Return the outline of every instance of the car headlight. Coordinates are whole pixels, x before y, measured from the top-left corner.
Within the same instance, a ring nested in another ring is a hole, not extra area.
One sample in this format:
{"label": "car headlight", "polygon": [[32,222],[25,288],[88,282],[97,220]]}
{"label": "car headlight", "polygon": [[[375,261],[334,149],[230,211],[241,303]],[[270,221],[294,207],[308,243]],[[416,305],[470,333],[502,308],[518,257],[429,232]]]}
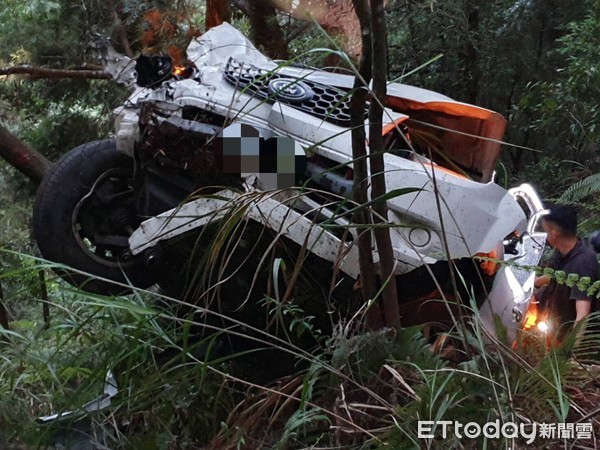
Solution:
{"label": "car headlight", "polygon": [[537,323],[537,326],[538,330],[544,333],[548,332],[550,328],[549,323],[545,321],[541,321]]}

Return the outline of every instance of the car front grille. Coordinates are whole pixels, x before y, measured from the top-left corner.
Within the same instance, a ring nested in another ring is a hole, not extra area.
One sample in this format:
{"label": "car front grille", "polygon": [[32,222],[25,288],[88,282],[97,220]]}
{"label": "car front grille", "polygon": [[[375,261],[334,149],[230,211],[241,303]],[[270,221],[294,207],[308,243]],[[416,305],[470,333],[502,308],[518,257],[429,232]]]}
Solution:
{"label": "car front grille", "polygon": [[[263,99],[271,103],[278,101],[334,124],[345,127],[350,127],[350,103],[351,93],[338,87],[333,87],[302,78],[296,78],[259,68],[250,64],[242,63],[231,57],[228,61],[224,74],[226,80],[238,89],[249,95]],[[272,87],[275,80],[289,81],[288,85],[280,82],[278,86],[288,86],[290,91],[309,90],[305,98],[298,98],[285,92],[286,88],[279,88],[275,91]]]}

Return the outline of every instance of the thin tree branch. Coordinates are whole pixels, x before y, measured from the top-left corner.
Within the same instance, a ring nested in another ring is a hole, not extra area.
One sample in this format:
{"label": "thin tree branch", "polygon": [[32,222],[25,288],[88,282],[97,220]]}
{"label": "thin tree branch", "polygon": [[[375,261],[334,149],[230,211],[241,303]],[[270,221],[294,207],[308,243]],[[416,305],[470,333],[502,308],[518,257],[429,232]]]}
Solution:
{"label": "thin tree branch", "polygon": [[110,0],[109,5],[113,21],[113,25],[116,33],[120,41],[124,51],[125,55],[131,58],[135,58],[129,41],[126,33],[126,29],[117,11],[117,9],[113,0]]}
{"label": "thin tree branch", "polygon": [[4,303],[4,298],[2,286],[0,283],[0,326],[6,330],[10,329],[8,314],[6,307]]}
{"label": "thin tree branch", "polygon": [[[379,198],[384,196],[386,192],[384,153],[384,145],[382,131],[383,106],[385,102],[386,94],[387,71],[386,42],[386,31],[383,0],[370,0],[371,12],[371,45],[372,53],[379,56],[372,59],[373,99],[370,104],[369,111],[369,147],[372,189],[371,190],[371,198]],[[386,326],[397,327],[400,323],[399,307],[395,273],[395,261],[389,228],[383,227],[375,227],[374,232],[380,260],[380,276],[384,286],[382,292],[382,304]],[[388,217],[387,200],[381,200],[374,203],[373,207],[375,222]],[[363,46],[365,53],[369,51],[369,47]]]}
{"label": "thin tree branch", "polygon": [[82,79],[112,79],[112,77],[109,73],[102,70],[72,69],[52,69],[28,65],[18,65],[20,66],[15,66],[0,68],[0,76],[13,75],[27,75],[31,78],[59,78]]}
{"label": "thin tree branch", "polygon": [[42,309],[44,324],[44,328],[48,328],[50,324],[50,315],[47,288],[44,269],[40,269],[38,274],[39,278],[40,286],[40,298],[42,301]]}
{"label": "thin tree branch", "polygon": [[[354,78],[353,94],[350,103],[352,151],[353,155],[353,200],[357,203],[363,205],[368,202],[367,192],[369,179],[366,155],[366,135],[364,126],[366,102],[368,95],[368,84],[371,78],[371,51],[364,51],[361,55],[359,69],[359,75]],[[372,220],[368,208],[361,208],[352,219],[357,224],[360,277],[360,285],[364,302],[373,300],[376,292],[376,280],[373,259],[371,230],[364,226],[371,224]],[[371,49],[371,40],[368,2],[364,0],[353,0],[355,10],[361,24],[363,49]],[[366,320],[368,329],[379,329],[383,325],[379,307],[377,304],[367,310]]]}

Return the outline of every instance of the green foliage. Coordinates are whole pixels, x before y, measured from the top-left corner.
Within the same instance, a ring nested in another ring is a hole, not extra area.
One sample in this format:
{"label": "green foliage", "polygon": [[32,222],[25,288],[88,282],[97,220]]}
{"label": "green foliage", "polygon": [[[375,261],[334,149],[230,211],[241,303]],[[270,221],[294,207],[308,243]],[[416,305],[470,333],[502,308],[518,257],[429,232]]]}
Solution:
{"label": "green foliage", "polygon": [[[108,81],[56,80],[40,80],[33,82],[11,77],[0,80],[0,101],[7,106],[0,118],[18,136],[54,160],[67,150],[86,141],[107,135],[110,129],[111,111],[122,99],[124,91]],[[71,2],[61,1],[52,2],[40,1],[26,3],[9,1],[2,4],[0,14],[6,27],[0,36],[2,65],[19,64],[30,64],[53,68],[68,68],[80,66],[84,63],[97,63],[92,54],[88,56],[90,32],[93,27],[90,21],[100,20],[94,13],[86,13],[83,5],[75,5]],[[89,10],[98,12],[97,7]]]}
{"label": "green foliage", "polygon": [[[174,5],[169,2],[118,1],[105,3],[91,0],[75,3],[69,0],[38,0],[30,2],[7,0],[0,5],[0,19],[3,24],[3,31],[0,35],[0,66],[23,64],[59,69],[66,69],[99,64],[92,42],[95,35],[112,36],[115,47],[124,52],[122,42],[127,39],[133,51],[139,51],[143,15],[149,9],[159,6],[185,11],[188,5],[182,4]],[[55,79],[31,81],[17,77],[1,77],[0,82],[0,101],[5,107],[0,115],[0,120],[20,138],[52,159],[56,159],[68,150],[87,141],[108,137],[112,132],[112,112],[126,97],[126,90],[110,80],[65,80]]]}
{"label": "green foliage", "polygon": [[112,89],[106,90],[111,81],[63,81],[49,81],[32,83],[21,81],[0,84],[0,98],[13,105],[10,116],[5,116],[6,122],[13,132],[32,147],[41,151],[52,160],[58,159],[64,152],[85,142],[107,136],[112,132],[112,111],[122,100],[125,91],[113,84]]}
{"label": "green foliage", "polygon": [[534,184],[543,198],[554,198],[562,194],[572,183],[572,169],[570,163],[550,155],[548,156],[544,155],[533,161],[519,171],[517,175],[513,173],[513,182],[528,182]]}
{"label": "green foliage", "polygon": [[[194,338],[193,327],[205,325],[197,317],[209,313],[197,305],[185,316],[170,314],[191,305],[143,291],[126,298],[105,298],[75,291],[54,278],[47,280],[52,321],[45,328],[41,315],[40,269],[49,274],[47,265],[25,255],[35,253],[27,226],[34,189],[3,164],[0,168],[0,247],[11,251],[0,254],[0,278],[11,317],[11,331],[2,332],[8,343],[0,343],[0,433],[10,444],[53,445],[59,427],[40,428],[34,418],[52,412],[76,409],[102,392],[106,370],[112,369],[120,389],[109,410],[84,415],[101,444],[109,448],[198,448],[220,437],[240,448],[336,448],[499,447],[516,443],[499,441],[466,442],[455,436],[423,442],[416,437],[418,420],[501,421],[531,420],[553,422],[578,419],[583,408],[569,394],[575,368],[566,356],[597,357],[598,333],[587,333],[580,342],[565,342],[563,348],[548,350],[538,335],[527,336],[537,342],[535,348],[511,350],[485,336],[477,320],[469,328],[450,333],[450,344],[460,350],[469,349],[470,358],[448,361],[435,352],[419,328],[362,333],[353,321],[339,323],[323,276],[302,271],[298,249],[253,263],[269,274],[272,291],[259,302],[252,319],[268,319],[268,331],[225,317],[210,323],[222,333],[246,334],[272,349],[298,355],[297,373],[264,388],[243,380],[246,371],[270,370],[282,360],[271,362],[259,351],[216,357],[220,341],[213,335]],[[511,114],[510,141],[543,149],[543,155],[513,153],[506,173],[540,184],[548,196],[556,196],[572,183],[573,172],[589,159],[592,173],[597,162],[597,99],[598,1],[565,2],[548,9],[542,0],[526,2],[501,1],[482,4],[444,1],[389,2],[390,75],[413,83]],[[30,144],[54,157],[82,142],[108,134],[111,110],[122,101],[125,93],[106,81],[26,81],[12,78],[0,80],[1,119]],[[50,67],[71,67],[88,61],[87,37],[91,31],[118,32],[107,3],[37,0],[30,2],[5,0],[0,7],[5,32],[0,35],[0,58],[7,64],[40,64]],[[235,270],[236,259],[224,265],[223,254],[239,246],[243,254],[254,242],[239,238],[240,215],[233,214],[230,222],[213,235],[200,237],[188,255],[193,263],[184,278],[194,288]],[[114,2],[135,49],[140,20],[150,7],[175,3],[126,0]],[[330,41],[315,27],[305,38],[292,41],[291,52],[303,56],[310,47],[331,47]],[[566,190],[563,199],[576,202],[598,191],[598,179],[594,174]],[[597,290],[599,284],[558,272],[555,277],[568,284]],[[232,316],[249,299],[224,296]],[[299,339],[310,338],[312,353],[295,346]],[[333,335],[326,335],[329,320],[336,322]],[[300,25],[290,19],[288,32]],[[205,246],[205,238],[213,238],[213,246]],[[159,309],[166,302],[174,309]]]}
{"label": "green foliage", "polygon": [[401,361],[423,368],[439,367],[443,365],[439,359],[429,350],[429,345],[422,335],[420,328],[411,327],[402,329],[394,332],[387,330],[369,333],[361,333],[354,336],[348,336],[341,334],[334,336],[331,364],[335,368],[352,376],[363,378],[377,376],[379,370],[383,364],[390,360]]}
{"label": "green foliage", "polygon": [[597,280],[592,283],[592,279],[587,276],[581,277],[575,273],[571,273],[567,274],[564,270],[555,270],[546,266],[545,268],[537,268],[537,275],[541,275],[545,276],[561,285],[567,285],[569,288],[576,287],[582,292],[586,292],[588,296],[600,298],[600,280]]}
{"label": "green foliage", "polygon": [[[522,149],[506,148],[502,159],[508,173],[518,182],[533,182],[550,197],[554,197],[571,184],[576,171],[585,170],[587,175],[598,171],[597,150],[597,106],[594,102],[598,96],[595,70],[599,45],[597,36],[598,2],[594,0],[584,2],[570,1],[555,3],[550,8],[545,1],[506,1],[481,3],[466,0],[458,2],[444,1],[397,1],[390,5],[388,15],[390,33],[388,37],[390,68],[390,78],[401,77],[402,81],[444,93],[454,98],[483,106],[499,112],[509,119],[505,141],[540,150],[541,154]],[[444,56],[430,64],[425,64],[439,54]],[[415,67],[422,68],[412,74]]]}
{"label": "green foliage", "polygon": [[[246,387],[237,370],[244,354],[210,357],[220,344],[212,337],[191,340],[195,314],[184,321],[155,306],[167,301],[174,306],[180,302],[144,292],[125,298],[106,298],[73,290],[50,278],[48,286],[52,315],[50,325],[44,329],[38,316],[12,322],[12,332],[4,334],[11,342],[0,350],[0,369],[4,375],[0,384],[0,422],[10,442],[52,443],[72,424],[68,421],[40,428],[32,419],[42,414],[75,409],[100,394],[107,369],[116,374],[119,392],[108,410],[84,415],[99,443],[112,448],[187,448],[211,442],[215,435],[242,448],[292,448],[316,445],[325,448],[340,446],[410,448],[426,443],[432,449],[484,444],[484,440],[467,442],[453,435],[443,442],[438,431],[436,439],[422,442],[416,435],[419,420],[452,420],[477,423],[531,420],[550,423],[569,420],[573,403],[564,386],[574,371],[563,349],[521,353],[490,342],[483,333],[476,316],[474,326],[450,336],[450,346],[469,346],[472,357],[452,362],[435,353],[419,327],[360,333],[353,321],[339,323],[327,345],[311,355],[299,349],[293,350],[310,364],[297,375],[268,388]],[[264,303],[277,315],[288,320],[289,332],[316,332],[311,320],[295,303],[281,303],[284,284],[277,287],[275,296]],[[16,279],[33,283],[42,264],[23,256],[24,269],[5,271],[0,276],[2,283]],[[281,261],[271,266],[272,274],[285,281],[286,268]],[[599,340],[590,336],[578,354],[586,354]],[[275,348],[294,348],[287,336],[283,341],[272,341]],[[577,283],[565,275],[565,281]]]}
{"label": "green foliage", "polygon": [[558,160],[563,159],[571,162],[572,170],[578,169],[577,164],[582,163],[588,174],[598,171],[597,161],[598,149],[597,141],[600,136],[598,125],[600,117],[594,99],[600,94],[598,84],[600,77],[595,68],[600,62],[600,43],[596,32],[600,17],[600,3],[594,0],[582,2],[584,15],[568,23],[563,23],[561,32],[549,54],[556,62],[552,76],[529,84],[515,111],[514,118],[518,121],[528,117],[527,132],[538,142],[537,146],[548,155]]}
{"label": "green foliage", "polygon": [[[0,383],[0,433],[8,437],[10,442],[24,441],[32,445],[52,444],[57,432],[63,433],[74,424],[67,419],[42,426],[36,425],[34,419],[38,416],[79,408],[102,393],[105,375],[108,369],[115,374],[119,393],[113,400],[109,419],[107,410],[94,413],[77,412],[77,417],[85,416],[91,423],[96,436],[103,436],[108,441],[99,443],[112,448],[124,445],[113,440],[125,430],[129,445],[143,444],[158,448],[165,439],[178,447],[185,447],[187,443],[208,440],[218,428],[231,404],[235,390],[221,390],[225,361],[211,358],[212,340],[206,340],[179,347],[174,342],[185,342],[181,335],[186,330],[175,326],[168,312],[160,319],[159,312],[152,307],[155,296],[144,293],[128,298],[104,298],[71,290],[53,281],[48,284],[52,313],[50,326],[43,327],[39,320],[12,321],[10,331],[1,333],[9,341],[1,343],[0,371],[4,374]],[[40,267],[35,264],[21,271],[4,272],[0,278],[3,283],[13,277],[23,280],[28,271],[37,274]]]}
{"label": "green foliage", "polygon": [[[31,240],[29,226],[31,218],[32,197],[35,193],[35,186],[28,180],[24,178],[6,163],[0,159],[0,184],[3,188],[0,192],[0,248],[8,250],[16,253],[0,253],[0,271],[19,270],[25,269],[31,266],[31,260],[22,254],[36,254],[37,249]],[[37,295],[39,290],[38,277],[34,271],[25,271],[22,279],[13,278],[0,281],[0,287],[13,318],[17,320],[24,319],[31,306],[31,298]]]}
{"label": "green foliage", "polygon": [[578,202],[589,196],[600,192],[600,174],[593,174],[579,181],[572,185],[560,196],[560,200],[566,202]]}

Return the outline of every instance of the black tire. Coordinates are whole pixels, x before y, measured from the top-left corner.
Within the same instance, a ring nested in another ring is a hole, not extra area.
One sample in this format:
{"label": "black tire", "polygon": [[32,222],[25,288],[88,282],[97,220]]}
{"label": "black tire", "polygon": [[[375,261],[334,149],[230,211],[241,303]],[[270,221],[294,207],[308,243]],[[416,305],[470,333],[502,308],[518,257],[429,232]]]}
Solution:
{"label": "black tire", "polygon": [[[33,228],[36,241],[44,258],[96,276],[122,283],[130,283],[138,287],[146,287],[152,284],[151,276],[140,257],[132,257],[125,246],[128,233],[122,230],[136,228],[140,221],[135,214],[133,192],[129,183],[133,175],[133,160],[118,151],[114,140],[102,140],[87,143],[70,150],[47,173],[38,190],[34,207]],[[129,291],[123,287],[68,270],[57,270],[58,274],[68,282],[87,291],[103,294],[121,294]],[[94,242],[94,236],[101,240],[101,236],[111,236],[110,244]],[[119,241],[118,245],[114,244],[115,239]]]}

